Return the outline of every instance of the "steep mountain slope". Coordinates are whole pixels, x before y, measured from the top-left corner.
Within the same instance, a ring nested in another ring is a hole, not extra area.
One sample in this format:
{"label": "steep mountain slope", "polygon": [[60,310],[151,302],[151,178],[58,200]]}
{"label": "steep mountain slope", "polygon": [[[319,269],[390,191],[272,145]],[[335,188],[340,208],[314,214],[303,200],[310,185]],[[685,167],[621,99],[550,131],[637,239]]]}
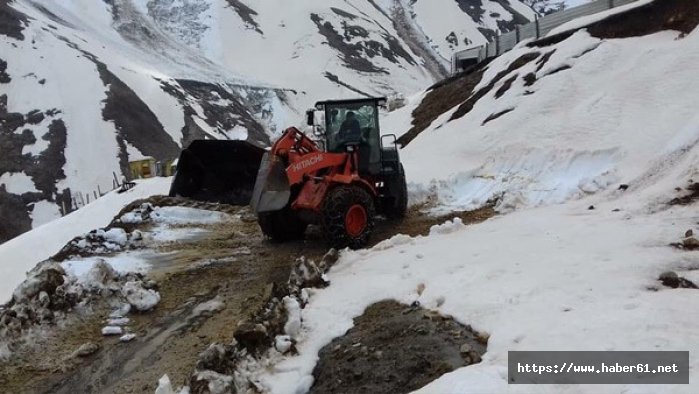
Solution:
{"label": "steep mountain slope", "polygon": [[[289,7],[287,2],[254,0],[146,0],[64,1],[0,0],[0,186],[0,242],[58,217],[63,206],[70,210],[72,197],[111,189],[112,179],[129,173],[128,161],[148,156],[162,162],[176,158],[181,147],[198,138],[246,139],[263,145],[282,128],[298,122],[299,114],[318,98],[402,94],[420,90],[446,74],[451,38],[444,34],[443,28],[451,23],[459,42],[480,42],[495,31],[532,15],[525,7],[508,0],[442,1],[436,8],[434,2],[401,0],[369,2],[354,0],[304,1]],[[440,6],[451,19],[435,28],[429,24],[440,18]]]}

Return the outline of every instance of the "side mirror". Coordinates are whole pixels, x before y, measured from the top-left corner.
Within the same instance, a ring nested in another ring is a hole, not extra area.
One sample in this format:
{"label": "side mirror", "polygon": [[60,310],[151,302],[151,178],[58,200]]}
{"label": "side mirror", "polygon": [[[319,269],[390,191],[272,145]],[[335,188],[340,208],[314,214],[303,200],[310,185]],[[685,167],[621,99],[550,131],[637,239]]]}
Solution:
{"label": "side mirror", "polygon": [[315,122],[314,121],[315,115],[315,111],[312,109],[310,109],[306,111],[307,125],[310,126],[314,126]]}

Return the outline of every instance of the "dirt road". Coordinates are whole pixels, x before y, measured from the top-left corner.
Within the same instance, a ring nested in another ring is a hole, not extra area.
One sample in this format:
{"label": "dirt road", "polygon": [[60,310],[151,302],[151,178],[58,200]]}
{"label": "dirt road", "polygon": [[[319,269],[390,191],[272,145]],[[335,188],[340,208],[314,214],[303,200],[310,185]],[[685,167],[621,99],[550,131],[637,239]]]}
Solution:
{"label": "dirt road", "polygon": [[[213,342],[231,343],[236,324],[256,310],[268,299],[273,283],[285,282],[296,258],[302,256],[318,260],[327,250],[317,229],[310,228],[304,241],[281,244],[273,244],[263,238],[255,221],[246,208],[226,207],[227,212],[240,215],[243,220],[207,226],[208,232],[194,239],[167,244],[158,248],[165,256],[152,262],[154,269],[148,275],[158,283],[162,300],[152,312],[130,316],[130,327],[138,336],[130,343],[121,343],[116,339],[104,339],[99,330],[104,326],[107,309],[99,307],[49,336],[38,340],[33,349],[23,352],[7,362],[0,364],[0,385],[8,392],[41,392],[74,393],[79,392],[120,393],[153,392],[160,377],[167,373],[175,386],[187,384],[199,354]],[[402,223],[379,222],[373,243],[399,233],[413,235],[426,234],[431,226],[456,216],[461,216],[465,223],[477,223],[490,217],[495,213],[490,207],[478,211],[458,213],[434,218],[414,209]],[[100,350],[86,357],[70,357],[85,342],[100,344]],[[161,204],[174,203],[162,198],[154,201]]]}

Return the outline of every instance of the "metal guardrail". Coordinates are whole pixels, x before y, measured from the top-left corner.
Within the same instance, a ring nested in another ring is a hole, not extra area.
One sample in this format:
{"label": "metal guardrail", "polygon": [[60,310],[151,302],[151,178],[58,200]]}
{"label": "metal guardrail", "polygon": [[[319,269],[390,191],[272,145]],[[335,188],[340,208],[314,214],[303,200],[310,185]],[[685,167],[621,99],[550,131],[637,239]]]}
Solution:
{"label": "metal guardrail", "polygon": [[533,38],[538,39],[544,37],[555,28],[580,17],[596,14],[607,10],[632,3],[638,0],[599,0],[582,5],[538,18],[534,21],[524,25],[517,25],[515,30],[497,36],[494,40],[482,45],[470,48],[454,53],[451,68],[452,74],[478,64],[488,59],[496,57],[510,50],[523,40]]}

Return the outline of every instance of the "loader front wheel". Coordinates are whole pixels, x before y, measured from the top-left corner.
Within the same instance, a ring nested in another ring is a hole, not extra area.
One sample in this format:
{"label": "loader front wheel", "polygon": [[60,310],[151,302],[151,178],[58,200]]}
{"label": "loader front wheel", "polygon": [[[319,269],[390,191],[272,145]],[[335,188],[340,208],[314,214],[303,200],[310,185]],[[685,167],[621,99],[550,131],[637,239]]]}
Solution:
{"label": "loader front wheel", "polygon": [[307,224],[300,219],[291,208],[287,206],[283,210],[262,213],[258,213],[258,222],[263,233],[274,242],[283,242],[302,239],[306,230]]}
{"label": "loader front wheel", "polygon": [[366,246],[373,231],[375,212],[374,200],[368,192],[359,186],[343,186],[336,187],[329,192],[323,205],[322,216],[322,227],[325,238],[335,248],[349,247],[353,249],[358,249]]}

